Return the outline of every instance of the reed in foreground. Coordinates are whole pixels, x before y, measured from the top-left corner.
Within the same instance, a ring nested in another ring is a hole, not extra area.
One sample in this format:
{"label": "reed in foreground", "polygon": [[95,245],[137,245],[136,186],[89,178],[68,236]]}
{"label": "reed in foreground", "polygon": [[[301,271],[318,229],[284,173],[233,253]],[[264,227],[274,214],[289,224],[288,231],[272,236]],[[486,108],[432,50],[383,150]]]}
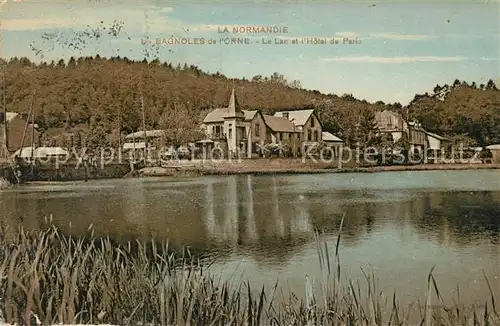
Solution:
{"label": "reed in foreground", "polygon": [[[263,288],[254,292],[249,282],[233,285],[209,274],[201,262],[194,259],[189,255],[179,255],[171,253],[166,245],[159,247],[154,243],[120,245],[114,244],[108,239],[96,239],[93,234],[86,238],[75,239],[65,236],[54,226],[44,231],[26,232],[21,229],[17,238],[11,241],[0,238],[0,298],[2,302],[2,315],[6,322],[24,325],[71,323],[81,323],[127,325],[351,325],[415,325],[397,304],[396,294],[391,297],[392,314],[383,315],[386,298],[378,291],[373,274],[366,274],[367,291],[361,291],[360,284],[341,280],[339,254],[340,232],[332,255],[327,244],[318,233],[316,240],[320,267],[323,273],[320,295],[315,295],[310,280],[306,278],[306,299],[300,299],[292,295],[286,298],[277,296],[279,284],[269,291]],[[439,309],[424,308],[421,312],[420,325],[500,325],[499,315],[495,309],[495,299],[492,293],[483,307],[466,307],[459,302],[454,304],[452,309],[443,304]],[[428,277],[429,286],[427,308],[432,297],[442,300],[431,270]]]}

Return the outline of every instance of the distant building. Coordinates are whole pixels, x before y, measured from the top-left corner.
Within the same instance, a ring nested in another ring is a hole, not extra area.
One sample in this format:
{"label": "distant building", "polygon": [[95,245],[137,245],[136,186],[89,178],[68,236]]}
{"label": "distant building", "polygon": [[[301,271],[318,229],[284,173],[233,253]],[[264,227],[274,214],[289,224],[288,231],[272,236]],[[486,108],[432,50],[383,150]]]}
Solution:
{"label": "distant building", "polygon": [[139,131],[129,134],[125,138],[125,142],[122,147],[122,150],[126,151],[133,150],[143,150],[146,146],[146,141],[148,144],[148,148],[155,147],[152,145],[156,143],[164,136],[165,132],[162,130],[149,130],[145,131]]}
{"label": "distant building", "polygon": [[299,110],[279,111],[274,114],[275,117],[280,117],[285,118],[291,121],[296,127],[299,133],[299,143],[307,148],[307,146],[316,145],[322,142],[322,124],[319,118],[315,113],[313,109],[307,109],[305,110]]}
{"label": "distant building", "polygon": [[417,122],[409,122],[407,123],[408,127],[408,138],[411,145],[410,150],[414,150],[416,148],[424,149],[427,145],[427,131],[423,128],[421,124]]}
{"label": "distant building", "polygon": [[376,128],[379,133],[387,133],[391,135],[394,143],[398,142],[402,138],[404,134],[410,143],[410,150],[421,149],[429,149],[441,151],[445,148],[444,144],[447,139],[443,137],[425,130],[420,123],[416,121],[408,122],[398,113],[387,110],[376,112],[375,116]]}
{"label": "distant building", "polygon": [[448,139],[442,136],[426,131],[425,132],[427,139],[428,149],[435,150],[443,150],[445,147],[445,143],[447,143]]}
{"label": "distant building", "polygon": [[276,145],[280,145],[281,150],[287,150],[291,155],[296,155],[300,149],[300,139],[301,131],[289,120],[282,117],[278,117],[269,115],[263,115],[267,128],[267,133],[270,137],[270,143]]}
{"label": "distant building", "polygon": [[386,110],[380,111],[375,113],[376,128],[379,132],[391,134],[394,144],[402,138],[403,134],[408,133],[408,126],[403,118],[400,114],[391,111]]}
{"label": "distant building", "polygon": [[224,108],[218,108],[208,113],[203,122],[203,128],[208,138],[197,143],[205,146],[205,150],[218,146],[229,153],[229,155],[235,156],[238,152],[244,157],[250,158],[261,155],[264,148],[270,144],[285,144],[292,149],[295,143],[298,146],[296,134],[297,133],[293,123],[285,118],[278,118],[271,116],[262,114],[259,110],[241,110],[234,89],[233,89],[230,96],[228,106]]}
{"label": "distant building", "polygon": [[12,156],[13,158],[16,157],[22,158],[28,160],[32,158],[40,160],[46,160],[58,158],[59,159],[65,159],[70,156],[70,152],[63,148],[59,147],[34,147],[28,146],[17,150]]}
{"label": "distant building", "polygon": [[495,144],[485,147],[492,152],[492,162],[496,164],[500,164],[500,144]]}
{"label": "distant building", "polygon": [[333,154],[336,158],[340,153],[343,145],[343,140],[334,135],[329,132],[322,132],[322,138],[323,142],[326,146],[331,148],[333,152]]}
{"label": "distant building", "polygon": [[258,110],[241,110],[233,88],[227,107],[215,109],[207,114],[202,125],[206,135],[206,139],[198,141],[198,145],[202,146],[206,151],[218,146],[232,154],[239,152],[244,157],[250,158],[260,156],[263,148],[277,148],[281,151],[286,151],[294,156],[300,153],[303,147],[306,151],[308,146],[317,145],[322,142],[322,123],[313,109],[299,110],[285,110],[276,112],[272,115],[267,115]]}

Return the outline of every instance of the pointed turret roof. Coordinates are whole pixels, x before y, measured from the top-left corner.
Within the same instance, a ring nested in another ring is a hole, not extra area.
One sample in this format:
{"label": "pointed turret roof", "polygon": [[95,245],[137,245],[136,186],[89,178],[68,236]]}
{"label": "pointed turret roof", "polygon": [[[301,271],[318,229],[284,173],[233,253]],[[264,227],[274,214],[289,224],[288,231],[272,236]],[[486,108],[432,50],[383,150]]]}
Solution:
{"label": "pointed turret roof", "polygon": [[244,118],[245,116],[242,110],[241,110],[235,94],[235,90],[233,86],[229,102],[225,116],[226,118],[235,117]]}

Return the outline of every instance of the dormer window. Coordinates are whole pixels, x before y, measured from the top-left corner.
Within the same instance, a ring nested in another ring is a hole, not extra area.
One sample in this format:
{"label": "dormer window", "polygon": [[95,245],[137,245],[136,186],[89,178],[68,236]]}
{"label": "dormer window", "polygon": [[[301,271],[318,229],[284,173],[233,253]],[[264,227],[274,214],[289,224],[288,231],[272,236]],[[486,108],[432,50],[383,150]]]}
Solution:
{"label": "dormer window", "polygon": [[289,119],[289,112],[283,112],[282,115],[284,118]]}

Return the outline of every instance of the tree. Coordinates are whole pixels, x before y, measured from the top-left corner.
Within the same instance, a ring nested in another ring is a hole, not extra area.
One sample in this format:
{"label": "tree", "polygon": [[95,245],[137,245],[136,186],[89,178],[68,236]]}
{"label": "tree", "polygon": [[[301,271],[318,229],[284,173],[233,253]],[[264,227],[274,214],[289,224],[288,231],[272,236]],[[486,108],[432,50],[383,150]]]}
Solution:
{"label": "tree", "polygon": [[173,108],[167,108],[161,117],[159,124],[164,131],[165,129],[165,139],[166,145],[176,148],[182,145],[199,140],[203,138],[203,133],[199,127],[199,124],[194,117],[185,106],[175,105]]}
{"label": "tree", "polygon": [[487,84],[486,87],[487,90],[497,90],[497,88],[493,80],[491,79],[490,79]]}
{"label": "tree", "polygon": [[252,82],[261,82],[263,78],[262,75],[257,75],[252,77]]}
{"label": "tree", "polygon": [[359,117],[359,121],[357,125],[357,140],[363,147],[368,146],[369,141],[373,134],[373,132],[376,128],[375,115],[373,111],[368,108],[365,108],[361,110]]}
{"label": "tree", "polygon": [[394,144],[394,151],[398,154],[396,154],[398,157],[394,159],[397,163],[404,164],[408,162],[410,153],[411,145],[407,133],[403,132],[401,136]]}
{"label": "tree", "polygon": [[302,88],[301,83],[299,80],[294,80],[290,83],[290,87],[293,88],[300,89]]}
{"label": "tree", "polygon": [[276,72],[275,72],[270,76],[269,80],[270,82],[282,85],[283,86],[288,86],[288,83],[284,76],[285,75],[280,74]]}
{"label": "tree", "polygon": [[369,140],[367,144],[368,147],[372,147],[376,149],[377,153],[376,157],[378,165],[384,164],[388,164],[392,163],[392,152],[394,145],[393,136],[389,133],[378,133]]}
{"label": "tree", "polygon": [[76,67],[76,61],[74,57],[71,57],[69,61],[68,60],[68,64],[67,66],[71,68],[72,68]]}

